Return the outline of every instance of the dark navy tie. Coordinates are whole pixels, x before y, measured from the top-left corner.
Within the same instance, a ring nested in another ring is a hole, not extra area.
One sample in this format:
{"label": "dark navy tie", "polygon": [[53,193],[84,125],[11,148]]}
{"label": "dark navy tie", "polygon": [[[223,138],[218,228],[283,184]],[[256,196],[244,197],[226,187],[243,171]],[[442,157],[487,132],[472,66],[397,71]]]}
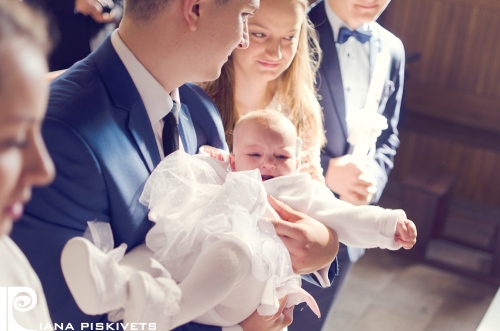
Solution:
{"label": "dark navy tie", "polygon": [[174,101],[172,109],[164,118],[164,125],[162,133],[162,140],[164,151],[165,156],[166,156],[175,151],[179,150],[179,136],[177,119],[178,113],[178,105]]}
{"label": "dark navy tie", "polygon": [[342,44],[344,43],[352,36],[358,41],[363,44],[367,42],[371,37],[371,35],[362,33],[355,30],[354,31],[344,27],[343,27],[339,30],[337,43]]}

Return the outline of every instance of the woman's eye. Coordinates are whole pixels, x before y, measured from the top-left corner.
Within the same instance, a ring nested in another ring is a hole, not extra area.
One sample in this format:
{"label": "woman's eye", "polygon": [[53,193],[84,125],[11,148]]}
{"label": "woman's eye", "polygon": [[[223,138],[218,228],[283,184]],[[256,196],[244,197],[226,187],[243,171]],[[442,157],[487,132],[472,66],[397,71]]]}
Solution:
{"label": "woman's eye", "polygon": [[263,38],[265,35],[262,33],[252,33],[253,36],[259,38]]}
{"label": "woman's eye", "polygon": [[27,143],[27,141],[25,140],[8,140],[6,141],[0,142],[0,146],[4,147],[5,148],[17,148],[22,149],[26,147]]}
{"label": "woman's eye", "polygon": [[288,41],[292,41],[296,38],[295,35],[291,35],[293,36],[288,36],[284,38],[284,39]]}

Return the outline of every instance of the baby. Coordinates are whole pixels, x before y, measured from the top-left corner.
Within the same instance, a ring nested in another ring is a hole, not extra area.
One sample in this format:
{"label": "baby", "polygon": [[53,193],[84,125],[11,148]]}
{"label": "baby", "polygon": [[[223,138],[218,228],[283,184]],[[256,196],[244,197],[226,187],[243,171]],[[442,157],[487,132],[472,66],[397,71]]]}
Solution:
{"label": "baby", "polygon": [[[221,151],[208,148],[208,155],[190,156],[182,152],[173,153],[160,162],[146,184],[140,200],[150,208],[149,217],[155,224],[146,237],[147,248],[142,245],[120,259],[123,254],[102,252],[84,238],[74,238],[67,243],[61,258],[63,272],[69,287],[79,307],[87,314],[99,314],[114,311],[110,319],[124,318],[125,322],[156,323],[157,329],[172,329],[189,321],[222,326],[236,325],[257,309],[261,315],[273,315],[278,309],[278,299],[288,295],[287,305],[294,305],[305,300],[319,316],[314,300],[300,288],[300,276],[294,275],[288,251],[276,234],[268,218],[279,218],[267,201],[267,195],[271,195],[328,226],[337,232],[339,241],[352,246],[396,249],[413,247],[416,240],[416,228],[402,210],[388,210],[372,206],[355,207],[335,198],[325,185],[311,179],[309,174],[297,173],[300,163],[300,142],[297,138],[295,127],[286,117],[277,111],[266,110],[252,112],[244,116],[234,128],[233,152],[227,156]],[[228,173],[228,165],[233,171]]]}

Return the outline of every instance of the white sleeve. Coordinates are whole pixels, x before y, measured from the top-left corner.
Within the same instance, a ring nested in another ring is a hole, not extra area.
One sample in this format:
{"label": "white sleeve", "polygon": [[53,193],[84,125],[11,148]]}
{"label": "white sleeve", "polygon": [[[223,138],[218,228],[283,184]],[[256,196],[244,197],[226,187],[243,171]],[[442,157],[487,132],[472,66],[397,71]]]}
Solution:
{"label": "white sleeve", "polygon": [[392,210],[374,206],[356,206],[337,199],[326,186],[305,176],[292,175],[273,179],[265,182],[267,192],[296,210],[306,214],[336,231],[340,242],[352,247],[371,248],[379,247],[395,250],[402,246],[394,241],[397,220],[402,217],[407,218],[403,210]]}
{"label": "white sleeve", "polygon": [[223,326],[222,331],[243,331],[243,328],[241,326],[237,325],[229,327],[224,327]]}
{"label": "white sleeve", "polygon": [[395,242],[394,238],[396,231],[396,225],[399,218],[406,218],[406,213],[402,210],[396,210],[386,209],[376,206],[355,206],[349,203],[337,199],[325,185],[316,185],[315,193],[312,197],[309,211],[307,214],[312,218],[316,219],[337,232],[339,241],[349,246],[365,248],[373,248],[377,247],[395,250],[401,248],[401,245]]}

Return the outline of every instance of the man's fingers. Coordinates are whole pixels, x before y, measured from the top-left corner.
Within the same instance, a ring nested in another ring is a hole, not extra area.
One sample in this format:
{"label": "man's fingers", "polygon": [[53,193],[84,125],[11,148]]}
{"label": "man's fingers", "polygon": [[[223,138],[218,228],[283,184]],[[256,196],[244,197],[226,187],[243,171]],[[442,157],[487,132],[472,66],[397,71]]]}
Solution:
{"label": "man's fingers", "polygon": [[311,163],[312,161],[312,159],[311,154],[307,151],[302,151],[300,156],[301,158],[301,162],[307,163]]}
{"label": "man's fingers", "polygon": [[270,220],[273,225],[278,236],[282,237],[286,237],[284,238],[280,238],[284,241],[285,238],[295,238],[297,235],[297,231],[300,231],[293,225],[295,224],[282,220],[272,219]]}
{"label": "man's fingers", "polygon": [[102,7],[106,7],[113,8],[114,6],[114,2],[111,0],[98,0],[98,2]]}
{"label": "man's fingers", "polygon": [[289,222],[295,222],[302,218],[297,216],[301,216],[300,214],[284,203],[278,200],[271,196],[268,196],[268,201],[273,209],[277,212],[280,217],[281,218]]}
{"label": "man's fingers", "polygon": [[293,312],[294,306],[289,307],[287,308],[285,307],[288,299],[287,295],[282,298],[280,299],[279,300],[280,305],[276,314],[271,317],[271,321],[272,319],[274,321],[274,325],[279,326],[281,330],[282,329],[288,326],[292,323],[293,319]]}

